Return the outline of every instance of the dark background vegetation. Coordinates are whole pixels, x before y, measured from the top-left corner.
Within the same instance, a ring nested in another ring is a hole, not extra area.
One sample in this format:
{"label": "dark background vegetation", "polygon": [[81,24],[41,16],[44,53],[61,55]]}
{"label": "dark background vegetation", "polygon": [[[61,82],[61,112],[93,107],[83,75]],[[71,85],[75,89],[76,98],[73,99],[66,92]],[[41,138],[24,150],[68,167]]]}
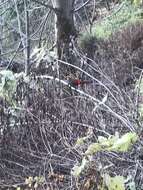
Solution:
{"label": "dark background vegetation", "polygon": [[[31,53],[36,46],[44,49],[41,58],[38,51],[30,60],[29,84],[22,79],[18,81],[17,88],[12,98],[16,103],[16,109],[10,102],[3,98],[0,98],[0,189],[16,189],[19,187],[24,190],[31,189],[46,190],[79,189],[83,190],[98,189],[102,181],[102,173],[106,172],[112,176],[119,175],[127,177],[131,176],[137,190],[143,189],[143,175],[142,122],[138,115],[138,105],[137,103],[138,95],[136,91],[136,82],[142,74],[143,60],[143,36],[142,5],[138,8],[128,1],[124,5],[122,1],[96,1],[92,0],[85,6],[75,13],[75,25],[78,33],[76,38],[73,42],[72,54],[74,55],[74,65],[69,66],[67,62],[61,61],[57,61],[56,57],[52,56],[54,40],[54,13],[49,11],[46,7],[31,0],[29,1],[30,27]],[[16,73],[24,72],[24,66],[25,62],[23,54],[23,47],[21,43],[21,35],[24,39],[25,28],[24,11],[24,1],[17,0],[17,7],[20,14],[21,26],[18,25],[16,12],[15,1],[5,0],[0,0],[0,46],[1,52],[0,61],[1,69],[9,69]],[[90,164],[78,179],[71,175],[72,168],[76,165],[80,163],[83,157],[83,152],[91,142],[95,142],[99,136],[106,136],[113,135],[117,132],[121,135],[130,131],[134,131],[139,135],[139,139],[129,152],[125,153],[107,152],[105,151],[97,153],[92,159]],[[91,83],[78,86],[77,88],[73,88],[69,85],[65,85],[62,81],[76,79],[92,81]],[[38,184],[38,187],[34,187],[34,179],[30,188],[24,181],[30,176],[44,178],[43,182]],[[75,148],[75,143],[79,137],[83,137],[90,134],[90,138],[84,147]],[[96,104],[92,99],[102,101],[105,96],[107,96],[106,106]],[[76,0],[76,8],[86,1],[83,0]],[[61,74],[60,68],[64,65],[66,72]],[[45,76],[52,76],[56,78],[52,80]],[[50,1],[41,2],[51,5]],[[22,34],[19,33],[19,27],[21,27]],[[55,80],[61,76],[59,81]]]}

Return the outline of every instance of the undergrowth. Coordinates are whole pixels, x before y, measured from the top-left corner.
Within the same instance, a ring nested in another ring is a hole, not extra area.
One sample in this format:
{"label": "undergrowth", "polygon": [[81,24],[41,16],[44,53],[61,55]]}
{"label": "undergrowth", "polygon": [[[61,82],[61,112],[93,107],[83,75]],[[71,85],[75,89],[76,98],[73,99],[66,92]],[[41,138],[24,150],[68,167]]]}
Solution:
{"label": "undergrowth", "polygon": [[127,25],[133,24],[137,22],[142,20],[143,16],[142,18],[143,13],[142,8],[139,6],[137,6],[131,2],[125,1],[123,3],[114,8],[108,16],[94,24],[92,28],[91,33],[87,32],[86,32],[80,36],[82,37],[79,40],[82,47],[85,41],[85,43],[88,41],[93,39],[107,39],[114,33],[123,28],[129,26]]}
{"label": "undergrowth", "polygon": [[[131,9],[132,5],[128,7],[125,3],[121,9],[108,18],[108,22],[103,21],[104,25],[110,29],[105,36],[101,35],[104,39],[89,37],[84,45],[87,51],[87,55],[91,55],[92,59],[82,53],[80,48],[74,46],[73,53],[75,55],[77,64],[75,66],[63,61],[59,61],[53,54],[49,55],[45,49],[41,47],[33,54],[34,60],[38,65],[32,68],[29,76],[25,76],[24,73],[14,74],[13,72],[4,70],[0,72],[1,81],[0,86],[0,144],[0,188],[5,190],[12,189],[22,190],[33,189],[39,190],[56,189],[64,190],[67,189],[89,190],[93,189],[100,190],[123,190],[127,189],[134,190],[143,189],[142,139],[143,137],[142,133],[143,129],[142,122],[142,105],[139,100],[140,94],[142,95],[142,81],[142,71],[138,68],[142,63],[142,53],[143,45],[141,42],[143,38],[143,25],[141,21],[137,22],[139,17],[135,15],[140,14],[140,9],[135,7],[128,15],[126,10]],[[74,67],[79,77],[93,82],[76,88],[72,86],[64,79],[60,77],[60,64],[67,66]],[[132,77],[135,81],[131,81]],[[122,19],[119,19],[119,14]]]}

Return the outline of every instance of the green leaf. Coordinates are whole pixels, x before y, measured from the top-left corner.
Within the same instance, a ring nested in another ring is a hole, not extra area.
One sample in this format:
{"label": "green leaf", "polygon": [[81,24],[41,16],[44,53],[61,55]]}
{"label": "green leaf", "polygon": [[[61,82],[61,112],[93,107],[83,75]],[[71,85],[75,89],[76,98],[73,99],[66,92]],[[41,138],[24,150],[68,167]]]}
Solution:
{"label": "green leaf", "polygon": [[75,148],[79,147],[79,146],[83,145],[88,137],[80,137],[82,138],[78,138],[75,144]]}
{"label": "green leaf", "polygon": [[116,132],[115,136],[110,136],[107,138],[100,136],[99,135],[98,140],[100,144],[103,148],[107,148],[112,146],[114,143],[114,142],[118,140],[119,136]]}
{"label": "green leaf", "polygon": [[104,178],[106,186],[108,187],[108,190],[125,190],[124,179],[124,177],[123,176],[119,176],[111,177],[107,174],[105,174]]}
{"label": "green leaf", "polygon": [[141,5],[142,1],[143,0],[133,0],[133,4],[136,6],[137,6]]}
{"label": "green leaf", "polygon": [[132,190],[136,190],[136,186],[134,181],[134,177],[132,175],[128,175],[125,182],[126,184],[127,189]]}
{"label": "green leaf", "polygon": [[105,151],[103,150],[109,151],[126,152],[127,152],[132,145],[133,144],[137,141],[138,137],[136,133],[128,132],[130,133],[127,133],[120,138],[119,139],[119,135],[117,133],[113,136],[111,136],[108,138],[107,138],[100,136],[98,138],[99,143],[94,143],[90,144],[85,153],[85,155],[92,155],[100,151]]}
{"label": "green leaf", "polygon": [[[124,0],[123,0],[118,11],[117,10],[116,6],[115,5],[115,9],[113,9],[109,17],[103,19],[96,24],[95,27],[93,25],[92,32],[92,37],[94,37],[97,39],[107,39],[113,34],[123,28],[131,24],[133,24],[137,22],[138,21],[142,21],[142,17],[141,15],[142,9],[141,7],[135,5],[139,5],[141,2],[141,0],[133,0],[135,1],[131,3],[131,0],[126,1]],[[86,34],[82,34],[83,36],[82,40],[80,41],[84,42],[83,38],[84,39],[85,39],[87,43],[87,40],[90,39],[86,37],[90,35],[87,32]]]}
{"label": "green leaf", "polygon": [[1,72],[0,70],[1,81],[0,85],[2,89],[3,88],[5,90],[11,90],[9,91],[14,90],[15,90],[16,82],[16,80],[14,76],[12,71],[6,70],[2,70]]}
{"label": "green leaf", "polygon": [[86,150],[85,155],[92,155],[102,150],[102,148],[100,144],[98,143],[91,143],[93,144],[89,145],[88,149]]}
{"label": "green leaf", "polygon": [[71,174],[76,177],[79,177],[80,175],[87,165],[89,161],[84,157],[82,160],[82,162],[80,166],[74,166],[72,170]]}
{"label": "green leaf", "polygon": [[133,181],[129,183],[128,182],[128,186],[130,190],[136,190],[136,186],[134,181]]}
{"label": "green leaf", "polygon": [[108,148],[109,151],[116,151],[123,152],[127,152],[131,146],[131,145],[137,141],[138,137],[136,133],[128,132],[130,133],[127,133],[120,138],[114,142],[113,146]]}
{"label": "green leaf", "polygon": [[12,97],[16,90],[16,79],[12,71],[7,70],[3,70],[1,71],[0,72],[0,80],[1,78],[0,87],[0,95],[1,97],[6,99],[9,103],[14,103],[14,100],[13,102]]}

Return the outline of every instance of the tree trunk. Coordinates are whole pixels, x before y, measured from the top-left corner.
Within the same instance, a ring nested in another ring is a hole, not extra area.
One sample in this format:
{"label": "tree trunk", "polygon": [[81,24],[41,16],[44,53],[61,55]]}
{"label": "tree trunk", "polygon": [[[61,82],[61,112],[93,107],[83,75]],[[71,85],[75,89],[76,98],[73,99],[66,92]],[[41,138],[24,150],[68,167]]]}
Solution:
{"label": "tree trunk", "polygon": [[71,62],[70,59],[70,53],[69,55],[70,47],[71,37],[76,35],[76,32],[74,24],[73,14],[74,2],[76,0],[52,0],[53,7],[55,8],[55,27],[56,39],[57,51],[58,59],[67,60],[65,61]]}

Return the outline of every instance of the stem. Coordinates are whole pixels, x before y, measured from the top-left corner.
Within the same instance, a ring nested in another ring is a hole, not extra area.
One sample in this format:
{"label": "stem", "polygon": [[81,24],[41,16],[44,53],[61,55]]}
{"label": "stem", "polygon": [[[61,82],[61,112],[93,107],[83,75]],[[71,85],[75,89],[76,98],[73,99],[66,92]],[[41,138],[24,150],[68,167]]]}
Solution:
{"label": "stem", "polygon": [[27,9],[28,4],[27,6],[27,0],[24,0],[25,10],[25,16],[26,24],[25,22],[26,32],[26,57],[25,70],[25,74],[28,75],[29,73],[30,58],[30,38],[29,23],[29,13]]}

